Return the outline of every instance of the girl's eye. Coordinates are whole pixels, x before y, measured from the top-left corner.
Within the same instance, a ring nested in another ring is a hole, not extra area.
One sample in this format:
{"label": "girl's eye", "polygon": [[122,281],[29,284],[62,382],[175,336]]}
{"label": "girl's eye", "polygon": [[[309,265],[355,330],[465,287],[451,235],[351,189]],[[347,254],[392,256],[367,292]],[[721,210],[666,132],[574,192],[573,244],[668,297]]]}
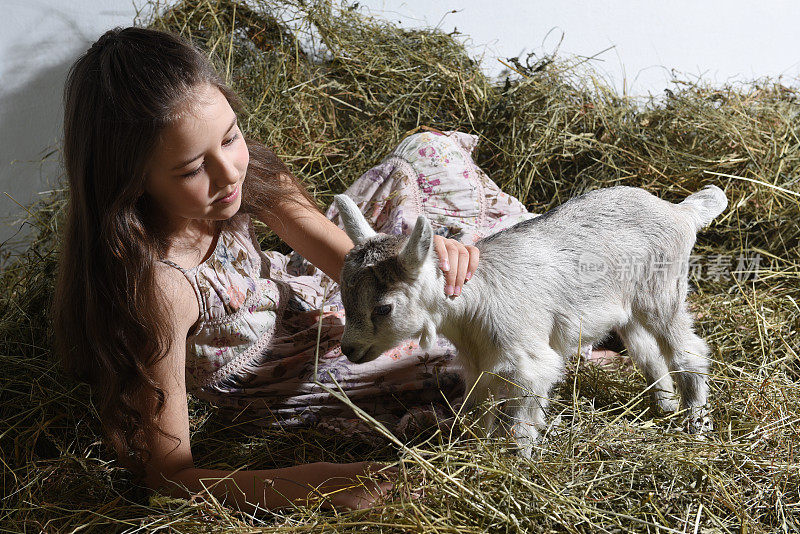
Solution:
{"label": "girl's eye", "polygon": [[189,177],[194,176],[200,173],[200,172],[204,166],[203,162],[198,168],[193,171],[192,171],[181,176],[185,177]]}
{"label": "girl's eye", "polygon": [[[181,175],[184,177],[189,177],[194,176],[200,173],[205,164],[201,164],[197,169],[188,173]],[[228,140],[223,142],[222,145],[227,147],[231,145],[238,137],[238,133]]]}
{"label": "girl's eye", "polygon": [[392,307],[390,304],[386,304],[380,305],[374,307],[372,314],[374,316],[384,316],[388,315],[391,311]]}

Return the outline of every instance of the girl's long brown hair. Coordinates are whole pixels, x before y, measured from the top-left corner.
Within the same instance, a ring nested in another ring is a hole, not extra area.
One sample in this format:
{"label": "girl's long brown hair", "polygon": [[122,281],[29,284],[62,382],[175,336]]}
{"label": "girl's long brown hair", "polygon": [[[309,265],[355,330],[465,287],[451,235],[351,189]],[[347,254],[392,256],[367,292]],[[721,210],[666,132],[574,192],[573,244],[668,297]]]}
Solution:
{"label": "girl's long brown hair", "polygon": [[[155,281],[156,264],[166,250],[165,236],[158,233],[151,204],[144,192],[146,162],[162,131],[187,103],[187,99],[200,84],[216,85],[238,113],[242,106],[233,91],[226,87],[204,54],[178,35],[133,27],[109,30],[71,66],[64,89],[64,162],[69,184],[69,205],[62,245],[53,314],[56,349],[67,372],[90,384],[106,438],[124,464],[141,477],[148,455],[144,436],[157,432],[169,436],[155,422],[165,403],[165,394],[151,376],[150,366],[168,353],[171,333],[167,331],[168,318]],[[276,177],[287,176],[299,186],[285,165],[267,147],[248,139],[250,162],[243,188],[243,209],[252,213],[267,210],[271,202],[283,200],[287,190],[278,187]]]}

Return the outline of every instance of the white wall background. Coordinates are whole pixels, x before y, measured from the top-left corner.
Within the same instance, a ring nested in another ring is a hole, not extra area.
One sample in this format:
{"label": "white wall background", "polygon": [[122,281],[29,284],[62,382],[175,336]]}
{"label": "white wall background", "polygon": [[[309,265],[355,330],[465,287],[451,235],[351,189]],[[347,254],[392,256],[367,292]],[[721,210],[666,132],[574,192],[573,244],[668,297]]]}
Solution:
{"label": "white wall background", "polygon": [[72,62],[94,42],[102,32],[116,25],[130,25],[137,11],[129,0],[0,0],[0,147],[0,246],[14,246],[4,242],[26,236],[26,228],[15,222],[23,212],[14,201],[26,205],[34,200],[38,192],[59,187],[58,177],[62,174],[58,152],[47,157],[60,143],[63,118],[61,96],[67,71]]}
{"label": "white wall background", "polygon": [[[483,56],[486,72],[497,75],[504,67],[497,59],[533,52],[540,56],[558,49],[561,54],[598,55],[591,63],[621,92],[631,95],[657,94],[670,84],[672,68],[682,73],[682,79],[698,79],[713,83],[783,76],[785,85],[800,86],[800,1],[767,0],[757,3],[745,0],[647,2],[639,0],[437,0],[359,0],[366,10],[407,26],[437,26],[447,32],[459,30],[475,56]],[[22,204],[29,204],[38,192],[54,188],[61,173],[58,152],[46,158],[60,143],[62,117],[61,92],[68,67],[103,31],[117,25],[130,25],[137,12],[148,5],[140,0],[0,0],[0,157],[0,244],[26,231],[13,221],[22,211],[4,192]]]}

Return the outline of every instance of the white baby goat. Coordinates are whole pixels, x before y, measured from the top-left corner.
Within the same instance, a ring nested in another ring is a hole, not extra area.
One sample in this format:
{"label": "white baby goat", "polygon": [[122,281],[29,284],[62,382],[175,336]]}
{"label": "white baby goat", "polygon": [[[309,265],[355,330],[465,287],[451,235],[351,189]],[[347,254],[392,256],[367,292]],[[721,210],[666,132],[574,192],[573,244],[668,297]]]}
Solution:
{"label": "white baby goat", "polygon": [[[514,423],[513,432],[523,455],[530,456],[531,444],[543,426],[549,391],[564,375],[565,359],[579,352],[579,346],[598,342],[615,329],[653,389],[655,400],[662,410],[674,411],[673,379],[688,416],[689,431],[698,433],[711,426],[707,403],[708,346],[693,330],[693,320],[686,306],[688,260],[698,231],[728,207],[722,189],[711,184],[678,204],[664,201],[642,189],[620,186],[596,190],[572,199],[548,212],[478,241],[481,262],[459,298],[445,297],[443,276],[432,248],[432,227],[421,215],[409,237],[374,233],[353,201],[343,194],[335,198],[347,233],[356,246],[346,256],[341,278],[341,293],[346,315],[341,351],[353,362],[368,362],[406,339],[420,339],[420,347],[429,348],[439,333],[453,343],[465,372],[467,391],[484,372],[473,392],[475,403],[489,397],[516,398],[505,403],[504,412]],[[490,432],[496,421],[490,415],[483,421]],[[515,393],[509,383],[522,388]]]}

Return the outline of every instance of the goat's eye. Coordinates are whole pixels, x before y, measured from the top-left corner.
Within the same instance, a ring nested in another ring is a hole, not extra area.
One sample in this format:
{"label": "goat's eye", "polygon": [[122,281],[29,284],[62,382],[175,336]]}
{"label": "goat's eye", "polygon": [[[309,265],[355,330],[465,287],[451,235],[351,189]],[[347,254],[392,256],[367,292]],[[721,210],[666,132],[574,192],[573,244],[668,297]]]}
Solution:
{"label": "goat's eye", "polygon": [[392,306],[389,304],[385,304],[383,305],[379,305],[374,307],[372,314],[374,316],[383,316],[387,315],[391,312]]}

